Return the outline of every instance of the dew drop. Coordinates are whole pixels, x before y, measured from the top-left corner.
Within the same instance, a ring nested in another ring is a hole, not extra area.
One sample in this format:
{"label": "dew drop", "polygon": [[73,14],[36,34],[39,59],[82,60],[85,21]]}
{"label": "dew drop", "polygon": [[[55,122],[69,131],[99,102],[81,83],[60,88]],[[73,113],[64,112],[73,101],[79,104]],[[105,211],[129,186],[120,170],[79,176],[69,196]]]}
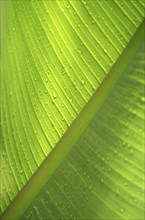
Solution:
{"label": "dew drop", "polygon": [[87,3],[87,1],[83,1],[83,4],[86,5]]}
{"label": "dew drop", "polygon": [[80,44],[82,47],[83,43],[83,42],[81,42]]}
{"label": "dew drop", "polygon": [[111,168],[108,168],[108,172],[110,173],[111,172]]}
{"label": "dew drop", "polygon": [[124,186],[126,186],[127,188],[128,184],[127,181],[125,181]]}
{"label": "dew drop", "polygon": [[83,78],[81,81],[82,85],[86,84],[85,83],[85,80]]}
{"label": "dew drop", "polygon": [[124,209],[123,208],[119,211],[122,213],[124,213]]}
{"label": "dew drop", "polygon": [[81,54],[81,50],[79,48],[78,53]]}
{"label": "dew drop", "polygon": [[68,10],[70,7],[70,5],[68,3],[66,7],[67,7]]}
{"label": "dew drop", "polygon": [[73,81],[73,85],[75,86],[76,85],[76,81]]}
{"label": "dew drop", "polygon": [[143,103],[145,103],[145,97],[143,96],[140,98]]}
{"label": "dew drop", "polygon": [[93,12],[89,11],[89,15],[92,15],[92,13]]}
{"label": "dew drop", "polygon": [[120,39],[122,41],[125,39],[121,36]]}
{"label": "dew drop", "polygon": [[93,189],[93,186],[91,185],[90,184],[89,188],[92,192]]}
{"label": "dew drop", "polygon": [[132,150],[131,148],[130,153],[133,154],[134,152],[133,148]]}
{"label": "dew drop", "polygon": [[54,89],[53,91],[53,98],[56,99],[57,97],[56,91]]}
{"label": "dew drop", "polygon": [[48,82],[48,78],[46,78],[45,80],[46,84]]}
{"label": "dew drop", "polygon": [[137,202],[137,198],[135,198],[132,200],[136,203]]}
{"label": "dew drop", "polygon": [[3,152],[2,155],[5,156],[6,156],[6,152]]}

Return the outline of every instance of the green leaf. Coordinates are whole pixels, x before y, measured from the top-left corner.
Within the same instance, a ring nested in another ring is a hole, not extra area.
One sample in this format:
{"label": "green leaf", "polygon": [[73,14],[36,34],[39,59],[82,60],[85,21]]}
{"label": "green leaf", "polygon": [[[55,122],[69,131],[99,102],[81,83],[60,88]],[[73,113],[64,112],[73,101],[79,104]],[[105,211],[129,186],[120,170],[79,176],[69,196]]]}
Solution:
{"label": "green leaf", "polygon": [[139,24],[143,21],[144,11],[143,1],[82,1],[19,1],[2,2],[1,5],[6,22],[2,22],[2,49],[1,62],[2,70],[1,97],[2,109],[1,125],[2,141],[1,154],[2,173],[1,180],[2,188],[1,192],[2,198],[1,213],[5,210],[2,219],[55,219],[59,218],[68,219],[80,218],[86,219],[90,218],[107,219],[143,219],[143,151],[142,147],[143,125],[143,105],[144,101],[143,92],[143,63],[143,46],[134,57],[136,50],[139,46],[143,36],[143,23],[139,28]]}

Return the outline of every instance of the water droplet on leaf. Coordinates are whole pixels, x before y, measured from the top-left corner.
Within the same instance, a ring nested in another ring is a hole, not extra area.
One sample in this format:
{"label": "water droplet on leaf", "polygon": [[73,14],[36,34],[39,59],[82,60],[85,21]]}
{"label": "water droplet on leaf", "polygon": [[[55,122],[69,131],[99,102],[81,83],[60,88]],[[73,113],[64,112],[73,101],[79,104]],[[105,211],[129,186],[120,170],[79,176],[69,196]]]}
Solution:
{"label": "water droplet on leaf", "polygon": [[53,91],[53,98],[56,99],[57,97],[56,91],[54,89]]}
{"label": "water droplet on leaf", "polygon": [[82,85],[86,84],[85,83],[85,80],[83,78],[81,81]]}

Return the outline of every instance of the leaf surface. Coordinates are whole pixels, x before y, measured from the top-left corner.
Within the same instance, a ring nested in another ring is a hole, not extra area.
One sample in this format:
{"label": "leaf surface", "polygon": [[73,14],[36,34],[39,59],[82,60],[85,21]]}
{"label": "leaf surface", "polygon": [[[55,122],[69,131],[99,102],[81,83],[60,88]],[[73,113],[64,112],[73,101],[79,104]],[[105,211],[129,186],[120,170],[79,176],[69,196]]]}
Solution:
{"label": "leaf surface", "polygon": [[137,53],[119,81],[98,112],[87,129],[73,147],[73,149],[68,155],[64,161],[36,198],[31,205],[23,215],[23,219],[113,219],[144,219],[144,143],[143,137],[144,135],[144,114],[144,95],[143,86],[145,86],[144,79],[144,72],[142,72],[145,66],[144,60],[145,54],[143,41]]}
{"label": "leaf surface", "polygon": [[[2,187],[2,199],[1,212],[6,208],[57,144],[59,140],[63,137],[65,132],[68,132],[72,123],[78,116],[98,88],[117,60],[143,19],[144,13],[143,1],[123,1],[123,5],[120,1],[110,1],[109,5],[106,1],[78,1],[46,1],[41,2],[37,1],[9,1],[2,4],[4,10],[6,19],[6,23],[2,29],[2,80],[1,91],[2,115],[1,119],[2,131],[2,155],[1,162],[3,171],[1,181]],[[90,120],[89,116],[86,120]]]}

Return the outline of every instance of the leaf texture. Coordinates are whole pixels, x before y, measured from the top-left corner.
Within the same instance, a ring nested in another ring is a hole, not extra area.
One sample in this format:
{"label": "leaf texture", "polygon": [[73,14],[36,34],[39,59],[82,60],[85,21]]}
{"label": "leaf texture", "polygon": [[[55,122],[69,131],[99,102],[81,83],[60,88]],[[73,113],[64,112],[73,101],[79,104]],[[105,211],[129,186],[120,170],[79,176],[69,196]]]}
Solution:
{"label": "leaf texture", "polygon": [[137,219],[144,219],[144,143],[144,121],[144,85],[145,87],[144,76],[145,60],[144,41],[139,48],[138,52],[110,95],[104,103],[87,129],[76,144],[65,160],[23,216],[23,219]]}
{"label": "leaf texture", "polygon": [[5,19],[2,23],[1,42],[2,42],[1,65],[1,134],[2,138],[1,147],[1,166],[2,170],[1,175],[1,193],[2,197],[1,201],[1,213],[7,207],[45,159],[73,122],[98,88],[130,40],[136,30],[142,21],[144,16],[144,5],[143,1],[108,1],[90,1],[2,1],[1,5]]}

